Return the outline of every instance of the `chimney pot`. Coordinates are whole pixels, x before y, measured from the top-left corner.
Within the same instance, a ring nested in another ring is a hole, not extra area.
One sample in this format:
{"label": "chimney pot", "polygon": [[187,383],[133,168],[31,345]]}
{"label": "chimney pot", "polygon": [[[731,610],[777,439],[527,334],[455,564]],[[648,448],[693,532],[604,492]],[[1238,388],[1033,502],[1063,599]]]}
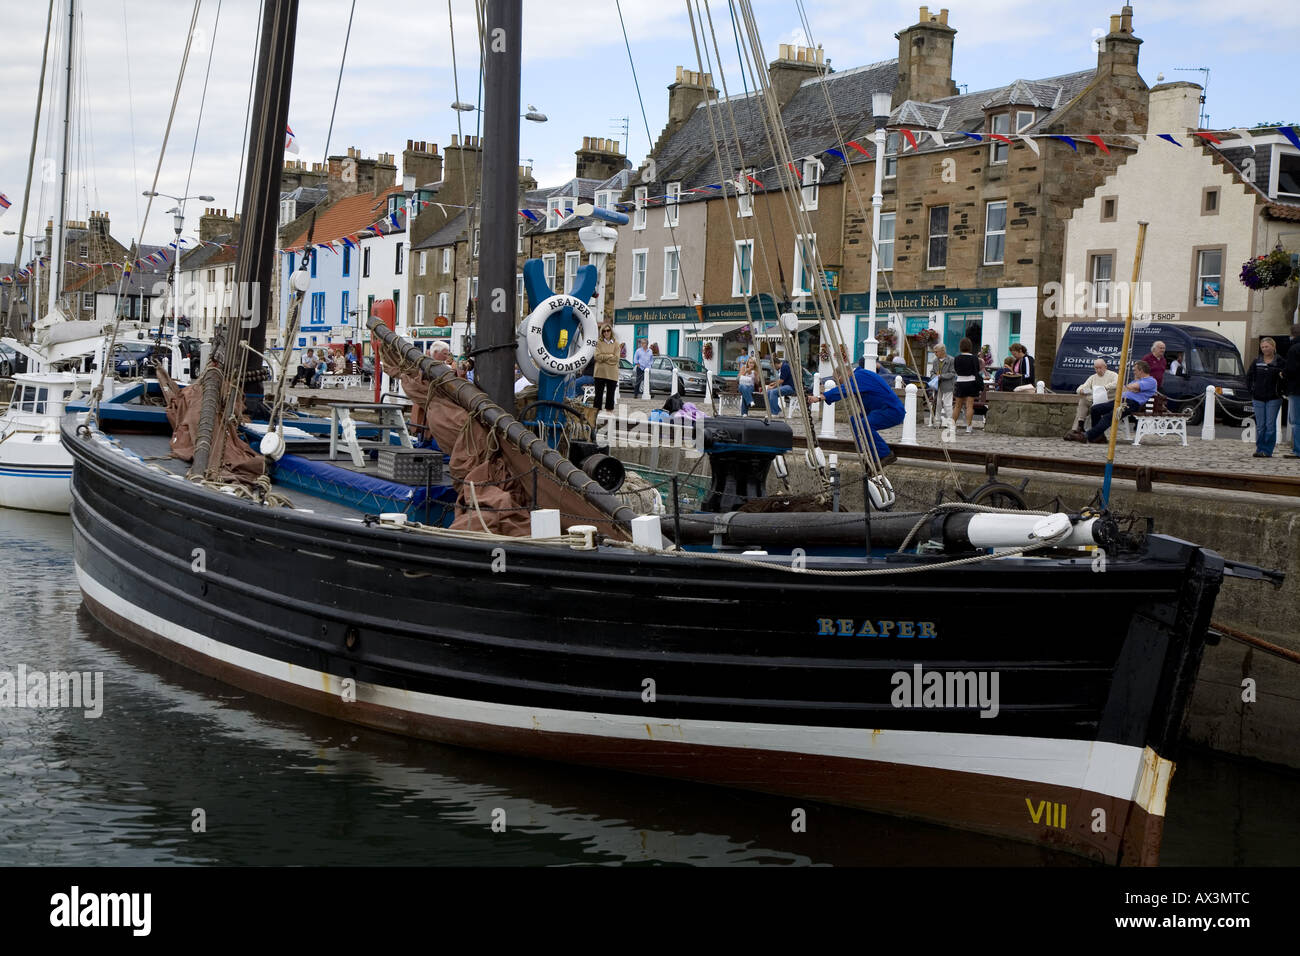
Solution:
{"label": "chimney pot", "polygon": [[947,26],[948,20],[948,15],[949,11],[948,8],[941,8],[939,15],[939,23]]}
{"label": "chimney pot", "polygon": [[926,23],[930,22],[930,18],[928,6],[920,6],[919,21],[921,23]]}
{"label": "chimney pot", "polygon": [[1120,32],[1121,26],[1121,15],[1110,15],[1110,33],[1116,33]]}

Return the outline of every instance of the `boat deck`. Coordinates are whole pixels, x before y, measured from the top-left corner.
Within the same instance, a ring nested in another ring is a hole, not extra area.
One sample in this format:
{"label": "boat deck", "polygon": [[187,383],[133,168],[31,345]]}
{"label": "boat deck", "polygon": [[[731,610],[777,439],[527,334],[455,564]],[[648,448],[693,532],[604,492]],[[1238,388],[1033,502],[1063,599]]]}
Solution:
{"label": "boat deck", "polygon": [[[174,474],[185,476],[190,464],[170,455],[170,436],[150,434],[113,434],[123,445],[150,463],[155,464]],[[277,492],[289,498],[295,508],[311,511],[320,515],[346,520],[360,520],[362,516],[373,511],[348,505],[324,494],[316,493],[300,487],[277,487]],[[328,463],[347,473],[374,479],[378,478],[373,460],[368,460],[366,466],[359,468],[344,454],[329,463],[329,441],[295,442],[289,450],[290,454],[314,463]],[[424,508],[421,502],[410,507],[411,518],[424,520]],[[435,495],[451,493],[450,485],[436,484],[430,486]],[[441,504],[440,500],[430,500],[430,517],[436,521]],[[425,488],[422,484],[408,486],[422,492]]]}

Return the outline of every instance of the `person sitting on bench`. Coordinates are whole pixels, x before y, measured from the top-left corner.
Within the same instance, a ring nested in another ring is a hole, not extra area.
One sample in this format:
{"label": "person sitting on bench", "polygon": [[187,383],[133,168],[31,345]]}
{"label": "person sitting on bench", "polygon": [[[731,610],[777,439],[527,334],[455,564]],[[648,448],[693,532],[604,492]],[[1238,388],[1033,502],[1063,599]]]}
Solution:
{"label": "person sitting on bench", "polygon": [[[1156,380],[1150,375],[1149,367],[1145,361],[1138,360],[1134,365],[1135,379],[1124,387],[1123,404],[1120,416],[1137,414],[1156,394]],[[1067,440],[1092,443],[1100,443],[1106,440],[1106,433],[1110,425],[1114,407],[1114,401],[1093,404],[1091,411],[1092,425],[1085,434],[1073,432],[1066,436]]]}

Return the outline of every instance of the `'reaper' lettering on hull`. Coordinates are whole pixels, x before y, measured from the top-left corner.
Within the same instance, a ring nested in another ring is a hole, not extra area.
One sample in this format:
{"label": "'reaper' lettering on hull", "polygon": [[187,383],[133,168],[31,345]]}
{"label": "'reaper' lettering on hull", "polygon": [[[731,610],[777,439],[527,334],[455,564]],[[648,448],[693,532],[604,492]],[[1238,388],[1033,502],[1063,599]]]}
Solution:
{"label": "'reaper' lettering on hull", "polygon": [[931,621],[923,621],[888,619],[854,619],[821,618],[817,620],[817,636],[859,637],[934,638],[938,637],[935,623]]}

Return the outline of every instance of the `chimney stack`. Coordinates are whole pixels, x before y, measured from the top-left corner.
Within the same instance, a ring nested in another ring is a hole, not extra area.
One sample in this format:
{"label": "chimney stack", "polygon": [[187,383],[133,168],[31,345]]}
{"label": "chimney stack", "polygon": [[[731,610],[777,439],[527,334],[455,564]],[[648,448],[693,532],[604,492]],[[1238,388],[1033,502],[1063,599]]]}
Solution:
{"label": "chimney stack", "polygon": [[675,128],[686,121],[699,103],[716,96],[717,90],[713,87],[711,74],[692,71],[678,65],[676,69],[676,81],[668,87],[669,95],[669,106],[668,125]]}
{"label": "chimney stack", "polygon": [[893,95],[893,107],[897,107],[907,100],[930,102],[958,94],[959,90],[952,80],[952,64],[955,29],[948,25],[948,11],[945,7],[933,16],[927,6],[921,6],[919,22],[899,33],[898,82]]}
{"label": "chimney stack", "polygon": [[782,108],[787,104],[804,81],[825,72],[824,55],[821,47],[811,48],[788,44],[780,44],[778,58],[769,64],[769,79],[779,104]]}
{"label": "chimney stack", "polygon": [[1134,79],[1138,77],[1138,66],[1139,48],[1142,41],[1133,34],[1132,7],[1125,4],[1121,13],[1110,17],[1110,32],[1099,41],[1098,64],[1098,74]]}
{"label": "chimney stack", "polygon": [[626,156],[619,151],[620,142],[601,137],[584,136],[581,149],[576,151],[576,177],[604,181],[625,168]]}

